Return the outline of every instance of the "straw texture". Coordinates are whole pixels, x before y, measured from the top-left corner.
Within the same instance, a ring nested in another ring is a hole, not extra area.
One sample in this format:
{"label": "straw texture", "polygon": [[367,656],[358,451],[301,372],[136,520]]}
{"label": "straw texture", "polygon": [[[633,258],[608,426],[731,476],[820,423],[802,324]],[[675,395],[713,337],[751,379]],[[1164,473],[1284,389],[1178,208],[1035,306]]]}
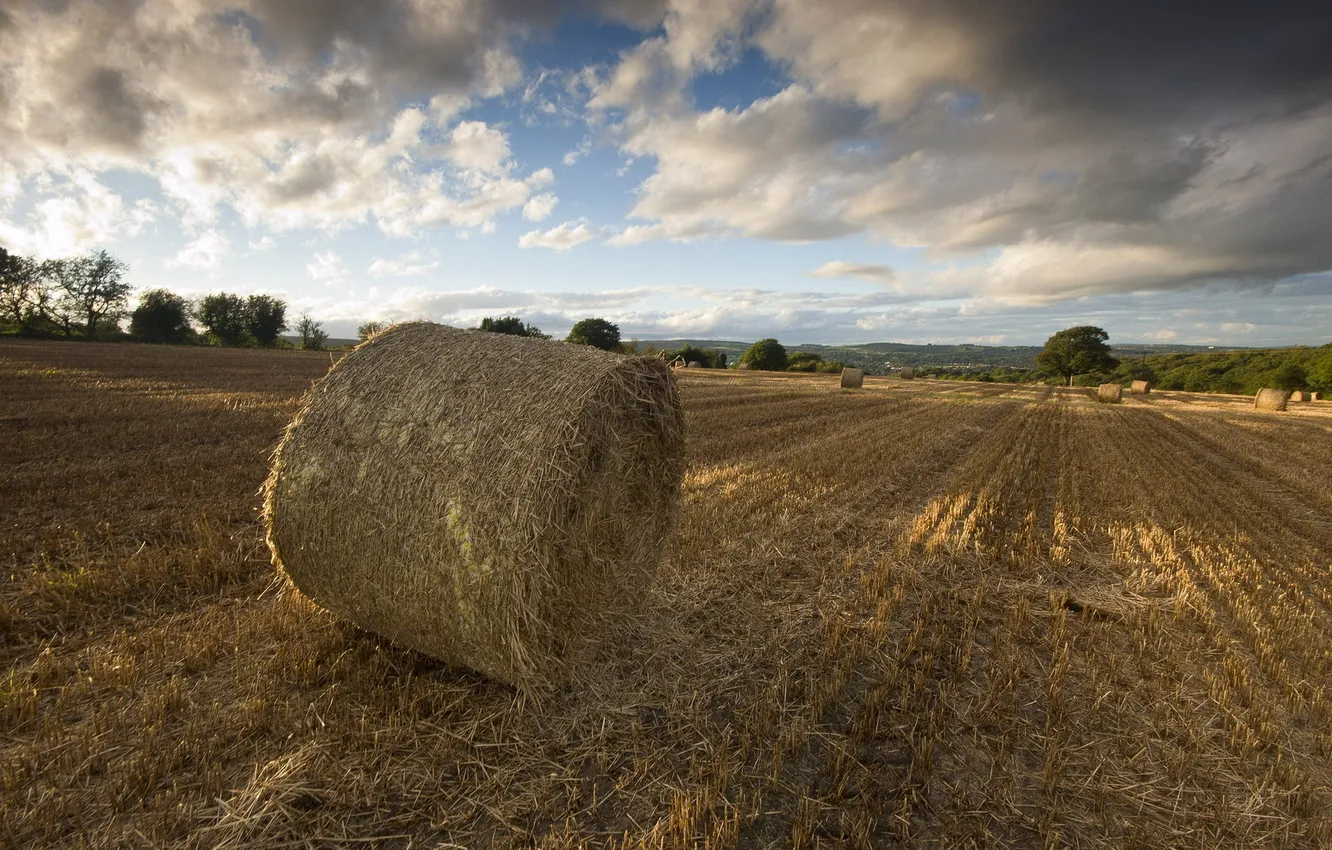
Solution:
{"label": "straw texture", "polygon": [[572,643],[606,625],[648,580],[676,514],[683,463],[683,412],[668,365],[657,358],[620,356],[580,346],[410,322],[374,336],[339,362],[311,392],[275,454],[264,503],[272,558],[302,592],[330,611],[406,646],[529,690],[540,691],[562,677]]}
{"label": "straw texture", "polygon": [[914,367],[904,367],[900,369],[900,377],[904,379],[914,379],[916,375],[916,371]]}
{"label": "straw texture", "polygon": [[859,368],[844,367],[841,373],[840,387],[845,388],[860,388],[863,386],[864,374],[864,370]]}
{"label": "straw texture", "polygon": [[1150,382],[1142,380],[1136,380],[1131,383],[1130,392],[1133,394],[1150,394],[1152,386]]}
{"label": "straw texture", "polygon": [[1289,400],[1295,402],[1304,402],[1308,400],[1307,393],[1300,391],[1295,391],[1291,393]]}
{"label": "straw texture", "polygon": [[1280,389],[1264,388],[1257,393],[1254,405],[1256,409],[1274,411],[1285,411],[1290,396],[1289,392]]}
{"label": "straw texture", "polygon": [[1122,385],[1115,383],[1106,383],[1098,386],[1096,394],[1096,401],[1103,403],[1112,403],[1117,404],[1122,401],[1122,397],[1123,389]]}

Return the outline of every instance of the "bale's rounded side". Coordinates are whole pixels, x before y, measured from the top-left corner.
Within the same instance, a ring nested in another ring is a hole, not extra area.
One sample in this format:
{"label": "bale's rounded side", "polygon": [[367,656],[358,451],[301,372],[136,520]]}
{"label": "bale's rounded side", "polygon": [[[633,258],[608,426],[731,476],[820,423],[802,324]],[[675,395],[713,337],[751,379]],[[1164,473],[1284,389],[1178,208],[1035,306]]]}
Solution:
{"label": "bale's rounded side", "polygon": [[691,361],[687,363],[687,368],[702,368],[702,363],[698,361]]}
{"label": "bale's rounded side", "polygon": [[841,373],[840,384],[841,388],[860,388],[863,386],[864,374],[864,370],[859,368],[844,367]]}
{"label": "bale's rounded side", "polygon": [[740,363],[737,368],[742,371],[748,371],[752,370],[752,365],[748,363]]}
{"label": "bale's rounded side", "polygon": [[587,347],[412,322],[377,334],[341,360],[313,390],[277,449],[266,489],[265,514],[274,561],[306,595],[330,611],[406,646],[509,683],[538,689],[558,678],[569,642],[589,631],[600,615],[632,597],[648,578],[675,515],[683,466],[683,415],[674,379],[663,360],[612,355]]}
{"label": "bale's rounded side", "polygon": [[1133,394],[1148,394],[1151,392],[1152,386],[1150,382],[1141,380],[1131,382],[1130,392]]}
{"label": "bale's rounded side", "polygon": [[903,367],[900,371],[900,377],[903,379],[914,379],[916,376],[916,371],[914,367]]}
{"label": "bale's rounded side", "polygon": [[1289,400],[1293,402],[1303,402],[1307,400],[1306,395],[1303,391],[1295,391],[1291,393]]}
{"label": "bale's rounded side", "polygon": [[1096,396],[1097,401],[1103,403],[1112,403],[1119,404],[1122,400],[1123,389],[1122,385],[1115,383],[1106,383],[1098,386]]}
{"label": "bale's rounded side", "polygon": [[1259,391],[1255,398],[1255,409],[1275,411],[1286,411],[1290,393],[1281,389],[1264,388]]}

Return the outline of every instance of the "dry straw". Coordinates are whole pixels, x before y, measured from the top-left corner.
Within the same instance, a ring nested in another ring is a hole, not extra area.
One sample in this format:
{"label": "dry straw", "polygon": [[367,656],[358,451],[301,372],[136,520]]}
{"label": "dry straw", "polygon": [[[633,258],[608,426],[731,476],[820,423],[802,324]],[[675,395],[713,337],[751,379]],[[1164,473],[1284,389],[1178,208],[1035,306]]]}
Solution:
{"label": "dry straw", "polygon": [[1280,389],[1264,388],[1259,391],[1255,398],[1255,408],[1260,410],[1285,411],[1290,396],[1289,392]]}
{"label": "dry straw", "polygon": [[841,373],[840,384],[841,388],[860,388],[863,386],[864,374],[864,370],[859,368],[844,367]]}
{"label": "dry straw", "polygon": [[914,367],[902,367],[900,370],[900,377],[904,379],[914,379],[916,376],[916,371]]}
{"label": "dry straw", "polygon": [[667,363],[653,357],[627,357],[567,344],[411,322],[377,334],[339,362],[312,391],[275,453],[264,501],[268,538],[274,561],[306,595],[330,611],[408,647],[537,692],[561,678],[575,641],[614,620],[649,578],[677,510],[683,465],[683,412]]}
{"label": "dry straw", "polygon": [[1290,401],[1297,402],[1304,402],[1308,400],[1306,394],[1302,391],[1295,391],[1291,393]]}
{"label": "dry straw", "polygon": [[1112,403],[1117,404],[1122,401],[1123,388],[1122,385],[1115,383],[1107,383],[1098,386],[1096,394],[1096,401],[1103,403]]}
{"label": "dry straw", "polygon": [[1150,394],[1152,386],[1150,382],[1141,380],[1136,380],[1131,383],[1130,390],[1131,394]]}
{"label": "dry straw", "polygon": [[687,365],[688,368],[702,368],[702,363],[698,361],[690,361]]}

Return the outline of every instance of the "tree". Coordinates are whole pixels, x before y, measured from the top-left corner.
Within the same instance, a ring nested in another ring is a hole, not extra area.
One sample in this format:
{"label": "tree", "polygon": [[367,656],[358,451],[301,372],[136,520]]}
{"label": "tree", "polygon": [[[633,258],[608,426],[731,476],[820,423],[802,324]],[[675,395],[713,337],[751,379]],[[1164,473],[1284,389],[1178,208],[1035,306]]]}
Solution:
{"label": "tree", "polygon": [[276,345],[280,335],[288,327],[285,317],[287,305],[282,299],[262,294],[249,295],[245,303],[244,315],[246,332],[259,346],[268,347]]}
{"label": "tree", "polygon": [[788,371],[808,372],[814,372],[818,371],[823,362],[822,357],[815,353],[803,351],[800,351],[789,354],[787,368]]}
{"label": "tree", "polygon": [[575,324],[564,341],[575,344],[588,345],[605,351],[618,351],[620,344],[620,333],[617,325],[601,318],[586,318]]}
{"label": "tree", "polygon": [[322,330],[322,325],[307,314],[302,314],[297,326],[297,330],[300,337],[300,349],[319,351],[324,349],[324,345],[328,338],[328,334]]}
{"label": "tree", "polygon": [[519,318],[515,316],[505,316],[497,319],[490,317],[483,318],[476,330],[497,333],[543,339],[549,339],[549,335],[545,334],[537,327],[531,324],[526,324]]}
{"label": "tree", "polygon": [[744,364],[749,364],[753,369],[771,371],[783,371],[787,368],[788,360],[785,348],[775,338],[765,338],[754,343],[741,355],[740,362]]}
{"label": "tree", "polygon": [[1307,378],[1305,370],[1295,363],[1286,363],[1278,368],[1272,373],[1271,382],[1276,388],[1293,391],[1302,389],[1306,386]]}
{"label": "tree", "polygon": [[16,329],[23,333],[27,332],[33,306],[33,298],[40,274],[40,266],[28,257],[10,253],[0,246],[0,316],[12,323]]}
{"label": "tree", "polygon": [[195,310],[195,316],[207,332],[223,345],[240,345],[246,337],[247,318],[246,301],[239,296],[229,293],[222,292],[208,295],[201,300]]}
{"label": "tree", "polygon": [[1307,381],[1312,388],[1321,392],[1332,393],[1332,352],[1323,355],[1311,363],[1307,373]]}
{"label": "tree", "polygon": [[192,331],[190,324],[189,307],[184,298],[164,289],[153,289],[142,294],[138,305],[131,315],[130,330],[131,336],[139,341],[155,343],[184,343]]}
{"label": "tree", "polygon": [[1092,326],[1077,326],[1057,332],[1046,341],[1044,349],[1035,359],[1038,367],[1043,373],[1062,376],[1071,386],[1073,376],[1096,371],[1108,371],[1118,367],[1119,361],[1113,357],[1107,344],[1108,334],[1103,329]]}
{"label": "tree", "polygon": [[132,287],[124,278],[128,270],[128,265],[103,250],[98,250],[87,255],[64,260],[59,278],[62,304],[72,319],[76,317],[82,322],[84,336],[89,339],[96,338],[99,323],[106,318],[115,316],[123,311]]}
{"label": "tree", "polygon": [[385,327],[383,323],[376,321],[368,321],[360,326],[357,331],[358,339],[362,342],[371,337],[383,331]]}

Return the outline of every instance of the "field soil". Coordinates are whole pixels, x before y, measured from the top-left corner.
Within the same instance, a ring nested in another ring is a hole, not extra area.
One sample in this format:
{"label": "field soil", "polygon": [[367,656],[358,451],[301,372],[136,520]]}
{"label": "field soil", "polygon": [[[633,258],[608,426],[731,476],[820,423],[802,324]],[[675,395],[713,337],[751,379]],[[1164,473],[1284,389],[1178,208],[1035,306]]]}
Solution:
{"label": "field soil", "polygon": [[329,354],[0,341],[0,845],[16,847],[898,847],[1315,847],[1332,845],[1332,403],[1293,404],[1286,413],[1254,412],[1250,398],[1158,393],[1097,405],[1085,390],[868,378],[863,389],[839,391],[837,377],[689,370],[679,376],[689,424],[683,515],[652,593],[625,634],[578,664],[575,679],[542,701],[390,644],[322,612],[276,577],[263,541],[259,492],[272,451],[304,392],[330,367]]}

